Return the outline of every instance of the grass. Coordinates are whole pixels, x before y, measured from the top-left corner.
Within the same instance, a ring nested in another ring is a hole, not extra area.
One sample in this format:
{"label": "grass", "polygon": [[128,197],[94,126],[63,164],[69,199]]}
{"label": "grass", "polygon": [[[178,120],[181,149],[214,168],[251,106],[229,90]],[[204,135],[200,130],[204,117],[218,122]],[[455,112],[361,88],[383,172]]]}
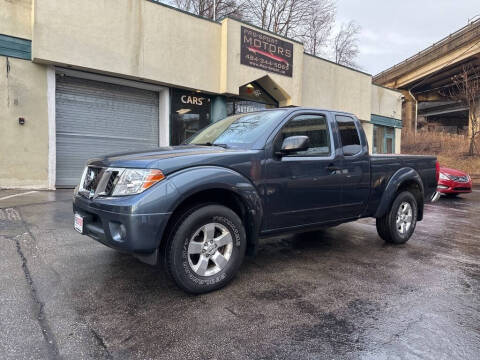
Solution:
{"label": "grass", "polygon": [[[436,132],[418,131],[415,137],[411,134],[402,134],[402,153],[409,154],[436,155],[442,167],[443,166],[460,170],[467,172],[472,178],[476,184],[480,184],[480,155],[470,156],[468,154],[470,139],[463,135],[452,134],[448,133]],[[477,139],[476,144],[480,151],[480,139]]]}

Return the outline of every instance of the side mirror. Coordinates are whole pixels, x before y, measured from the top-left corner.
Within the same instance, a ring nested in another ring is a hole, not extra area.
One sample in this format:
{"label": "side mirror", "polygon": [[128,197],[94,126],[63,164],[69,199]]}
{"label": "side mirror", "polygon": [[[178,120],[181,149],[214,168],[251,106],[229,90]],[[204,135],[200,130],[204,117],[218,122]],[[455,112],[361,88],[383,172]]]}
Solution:
{"label": "side mirror", "polygon": [[310,146],[310,141],[308,136],[292,136],[284,139],[280,152],[280,155],[286,155],[298,152],[307,150]]}

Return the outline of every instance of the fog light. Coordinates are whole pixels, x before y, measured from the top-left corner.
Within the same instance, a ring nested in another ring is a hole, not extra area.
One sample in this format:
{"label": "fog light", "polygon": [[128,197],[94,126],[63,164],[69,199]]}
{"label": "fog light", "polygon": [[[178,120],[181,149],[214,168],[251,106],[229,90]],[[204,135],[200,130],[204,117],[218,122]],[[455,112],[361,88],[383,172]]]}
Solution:
{"label": "fog light", "polygon": [[438,185],[438,187],[436,188],[441,189],[448,189],[448,186],[442,185]]}
{"label": "fog light", "polygon": [[122,242],[126,240],[127,235],[126,231],[126,227],[122,224],[115,222],[109,222],[110,233],[113,240],[117,242]]}

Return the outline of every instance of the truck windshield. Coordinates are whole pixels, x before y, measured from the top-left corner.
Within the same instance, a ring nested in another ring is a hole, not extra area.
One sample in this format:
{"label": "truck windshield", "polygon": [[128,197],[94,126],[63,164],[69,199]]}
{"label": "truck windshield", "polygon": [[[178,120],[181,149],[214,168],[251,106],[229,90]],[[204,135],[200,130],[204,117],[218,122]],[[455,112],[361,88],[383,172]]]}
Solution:
{"label": "truck windshield", "polygon": [[256,112],[254,113],[233,115],[224,119],[214,123],[200,131],[185,142],[186,144],[207,145],[215,145],[227,147],[244,147],[249,144],[253,144],[286,110],[272,110],[270,111]]}

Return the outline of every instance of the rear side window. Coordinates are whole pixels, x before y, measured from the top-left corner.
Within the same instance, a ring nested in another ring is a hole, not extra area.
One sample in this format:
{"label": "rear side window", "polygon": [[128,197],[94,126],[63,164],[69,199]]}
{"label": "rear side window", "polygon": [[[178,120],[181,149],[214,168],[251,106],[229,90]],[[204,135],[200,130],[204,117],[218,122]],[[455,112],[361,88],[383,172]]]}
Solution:
{"label": "rear side window", "polygon": [[354,121],[351,117],[339,115],[336,115],[336,120],[339,130],[342,147],[343,152],[345,156],[350,156],[355,155],[361,152],[362,148],[360,140],[359,134]]}
{"label": "rear side window", "polygon": [[316,156],[329,156],[331,152],[330,149],[330,134],[325,115],[299,115],[288,121],[281,131],[276,141],[275,145],[276,151],[280,150],[284,139],[293,136],[308,136],[310,141],[310,148],[305,151],[298,152],[288,156],[299,156],[303,157]]}

